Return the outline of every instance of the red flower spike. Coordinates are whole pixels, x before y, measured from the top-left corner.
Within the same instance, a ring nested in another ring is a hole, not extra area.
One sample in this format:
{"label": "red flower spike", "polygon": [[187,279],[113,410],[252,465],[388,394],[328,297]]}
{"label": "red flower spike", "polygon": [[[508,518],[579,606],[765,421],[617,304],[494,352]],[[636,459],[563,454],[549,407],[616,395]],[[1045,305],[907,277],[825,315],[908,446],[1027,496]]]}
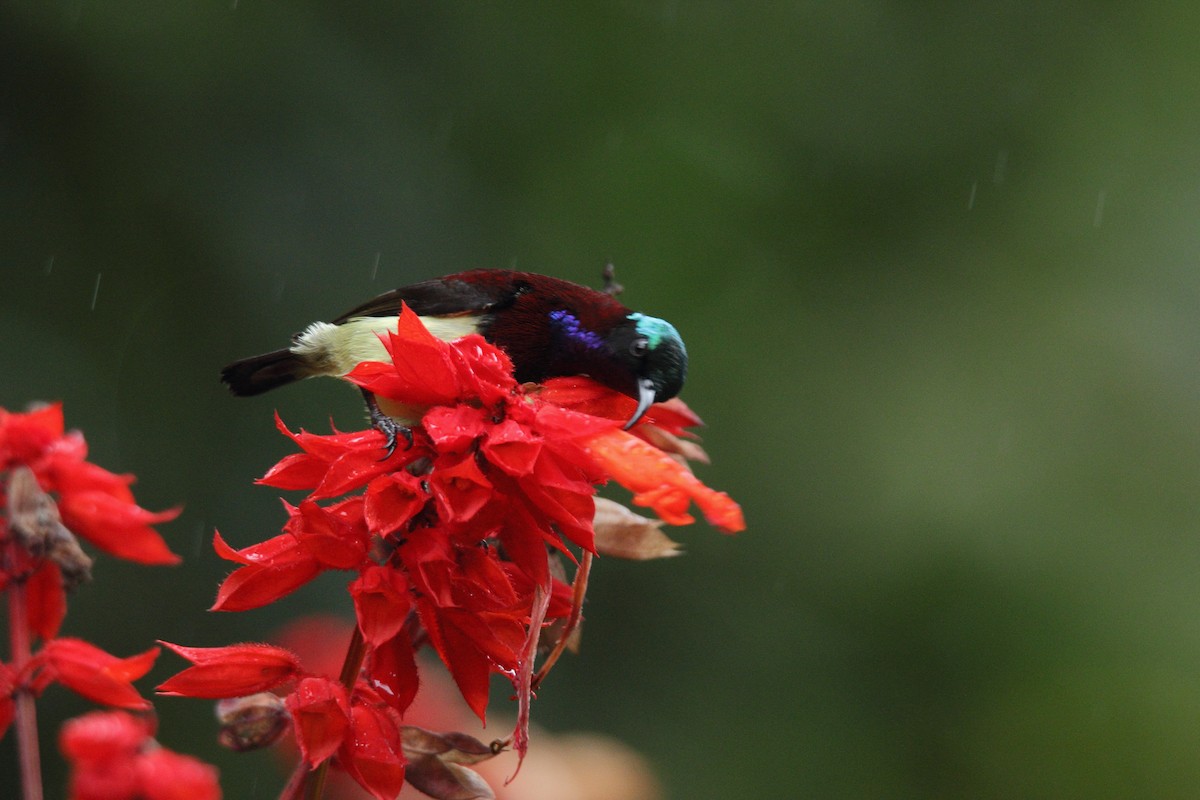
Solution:
{"label": "red flower spike", "polygon": [[301,669],[297,657],[285,649],[265,644],[251,643],[211,648],[194,648],[165,642],[159,642],[193,664],[158,686],[157,693],[169,696],[184,696],[213,699],[244,696],[271,689],[295,677]]}
{"label": "red flower spike", "polygon": [[[282,488],[310,490],[308,498],[292,508],[284,535],[236,552],[216,536],[217,553],[241,566],[221,586],[217,608],[249,608],[275,600],[327,567],[359,570],[350,587],[365,655],[361,677],[351,693],[328,679],[308,679],[287,699],[308,764],[324,761],[336,750],[339,764],[377,797],[392,797],[405,778],[395,741],[397,720],[408,708],[418,685],[413,642],[430,644],[447,667],[469,707],[484,719],[491,672],[505,673],[516,689],[519,715],[513,741],[522,758],[527,747],[535,656],[546,620],[578,617],[583,595],[551,576],[549,546],[575,560],[570,543],[594,552],[595,485],[614,477],[634,490],[635,501],[652,505],[666,521],[685,523],[693,501],[716,526],[732,532],[745,526],[735,502],[697,481],[676,457],[701,452],[683,447],[686,428],[700,421],[679,401],[652,407],[631,434],[618,429],[632,413],[634,401],[581,377],[532,389],[516,385],[508,356],[474,334],[449,343],[433,337],[405,305],[394,331],[383,342],[392,362],[359,363],[348,378],[375,396],[384,413],[401,413],[413,423],[414,443],[380,462],[382,435],[375,430],[319,436],[278,426],[303,451],[280,461],[260,482]],[[202,675],[199,662],[161,687],[165,691],[221,697],[231,681]],[[479,782],[452,776],[437,792],[471,791]],[[362,494],[325,507],[316,503],[358,490]],[[413,608],[424,634],[413,639]],[[423,774],[414,761],[412,780]]]}
{"label": "red flower spike", "polygon": [[393,719],[382,710],[365,704],[355,703],[351,710],[352,724],[355,735],[346,738],[339,752],[339,760],[349,775],[377,800],[393,800],[403,787],[405,772],[405,762],[399,733]]}
{"label": "red flower spike", "polygon": [[139,679],[149,671],[158,655],[158,648],[152,648],[140,654],[123,659],[114,656],[83,640],[71,638],[59,638],[47,642],[30,664],[42,668],[34,682],[35,689],[41,692],[50,682],[57,682],[86,698],[102,704],[138,710],[150,708],[150,704],[132,687],[132,681]]}
{"label": "red flower spike", "polygon": [[688,470],[668,455],[628,432],[613,430],[590,438],[586,444],[589,453],[603,465],[617,481],[634,492],[634,503],[651,507],[669,524],[686,524],[692,521],[686,510],[693,499],[711,524],[726,533],[736,533],[746,528],[740,507],[727,494],[710,489],[693,476]]}
{"label": "red flower spike", "polygon": [[349,695],[345,687],[337,681],[321,677],[307,677],[300,681],[295,690],[288,695],[285,702],[292,717],[296,738],[306,763],[314,767],[335,753],[341,745],[351,727]]}
{"label": "red flower spike", "polygon": [[350,584],[349,591],[354,603],[358,626],[366,641],[373,646],[380,645],[398,634],[412,605],[408,582],[403,572],[392,567],[380,566],[370,566],[363,570],[357,579]]}

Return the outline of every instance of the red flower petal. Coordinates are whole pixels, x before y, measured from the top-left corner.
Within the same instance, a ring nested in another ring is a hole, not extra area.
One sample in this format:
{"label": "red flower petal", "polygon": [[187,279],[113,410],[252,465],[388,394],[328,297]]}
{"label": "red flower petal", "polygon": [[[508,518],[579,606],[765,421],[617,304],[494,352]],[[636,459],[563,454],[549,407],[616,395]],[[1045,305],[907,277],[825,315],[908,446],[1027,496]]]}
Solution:
{"label": "red flower petal", "polygon": [[297,741],[305,761],[311,766],[316,766],[338,750],[350,729],[350,715],[349,696],[345,687],[337,681],[321,677],[309,677],[300,681],[295,690],[288,695],[285,701],[292,718]]}
{"label": "red flower petal", "polygon": [[378,646],[395,636],[401,630],[412,604],[408,582],[403,572],[393,567],[371,566],[363,570],[357,579],[350,584],[349,591],[354,603],[358,625],[366,641],[373,646]]}
{"label": "red flower petal", "polygon": [[286,490],[310,490],[316,487],[323,479],[328,467],[328,462],[316,458],[306,453],[297,453],[285,456],[264,475],[256,483]]}
{"label": "red flower petal", "polygon": [[486,417],[487,413],[484,409],[466,405],[438,406],[428,411],[422,418],[422,425],[440,454],[464,453],[475,440],[483,436],[488,428]]}
{"label": "red flower petal", "polygon": [[356,735],[347,738],[339,752],[339,759],[349,775],[377,800],[393,800],[403,787],[405,771],[405,761],[398,732],[394,721],[383,711],[368,705],[356,703],[351,710],[353,728]]}
{"label": "red flower petal", "polygon": [[[291,518],[285,527],[286,531],[294,536],[307,553],[325,567],[336,569],[355,569],[363,563],[368,551],[367,532],[361,514],[357,515],[359,525],[353,524],[353,518],[321,507],[311,500],[304,500],[298,509],[290,508]],[[356,502],[361,512],[361,501]]]}
{"label": "red flower petal", "polygon": [[371,533],[384,536],[402,528],[422,509],[429,498],[429,494],[421,488],[421,480],[404,470],[394,473],[380,476],[371,481],[366,490],[364,512],[367,525]]}
{"label": "red flower petal", "polygon": [[230,574],[221,585],[211,610],[228,611],[239,611],[257,608],[275,601],[315,578],[321,571],[321,564],[290,534],[282,534],[257,545],[235,552],[216,531],[214,535],[214,549],[221,558],[246,565]]}
{"label": "red flower petal", "polygon": [[429,603],[417,602],[421,620],[439,657],[448,668],[464,699],[475,714],[485,723],[489,687],[490,663],[469,638],[454,626],[443,627],[436,609]]}
{"label": "red flower petal", "polygon": [[164,748],[150,748],[136,759],[136,770],[140,787],[139,799],[150,800],[218,800],[222,797],[216,768],[188,755],[180,754]]}
{"label": "red flower petal", "polygon": [[693,520],[685,511],[690,500],[694,500],[712,525],[729,534],[744,530],[745,524],[740,506],[724,493],[708,488],[680,463],[648,443],[625,431],[614,430],[591,437],[586,444],[589,453],[608,469],[613,478],[634,492],[634,503],[652,507],[669,524],[687,524]]}
{"label": "red flower petal", "polygon": [[122,660],[83,640],[71,638],[59,638],[47,642],[35,659],[45,670],[36,682],[39,689],[51,682],[58,682],[86,698],[102,704],[132,709],[147,709],[151,706],[133,687],[131,682],[145,675],[151,669],[159,651],[157,647]]}
{"label": "red flower petal", "polygon": [[66,598],[61,571],[55,562],[45,559],[28,580],[26,586],[30,629],[43,640],[48,640],[56,636],[66,613]]}
{"label": "red flower petal", "polygon": [[377,476],[391,472],[403,466],[411,455],[405,448],[397,448],[390,457],[383,458],[386,453],[381,439],[373,440],[366,448],[346,453],[331,463],[322,481],[310,495],[315,499],[323,499],[337,497],[361,487]]}
{"label": "red flower petal", "polygon": [[176,564],[181,558],[170,551],[163,539],[149,526],[175,519],[181,511],[177,508],[161,512],[151,512],[106,493],[97,491],[83,491],[69,494],[60,498],[59,507],[64,524],[76,534],[83,536],[103,550],[115,556],[145,564]]}
{"label": "red flower petal", "polygon": [[13,695],[16,687],[17,679],[12,669],[0,661],[0,739],[2,739],[14,718],[15,710]]}
{"label": "red flower petal", "polygon": [[459,394],[459,380],[446,343],[430,334],[418,317],[407,305],[402,305],[396,331],[388,334],[383,344],[392,357],[393,364],[381,369],[368,362],[355,368],[346,378],[373,393],[409,403],[432,406],[452,403]]}
{"label": "red flower petal", "polygon": [[491,428],[481,449],[488,461],[513,476],[524,476],[532,472],[542,448],[542,438],[511,419]]}
{"label": "red flower petal", "polygon": [[215,699],[243,696],[271,689],[295,677],[300,668],[297,657],[288,650],[262,643],[249,643],[213,648],[193,648],[165,642],[160,643],[195,665],[178,673],[157,687],[158,694],[173,696],[185,696]]}
{"label": "red flower petal", "polygon": [[458,523],[465,522],[477,514],[495,495],[492,484],[483,474],[473,456],[469,455],[454,463],[437,464],[430,478],[430,487],[438,506],[439,518],[445,522]]}
{"label": "red flower petal", "polygon": [[0,408],[0,469],[6,469],[14,463],[30,464],[48,447],[56,440],[63,436],[64,423],[61,403],[53,403],[26,413],[10,413]]}
{"label": "red flower petal", "polygon": [[59,731],[59,748],[71,762],[102,763],[122,758],[132,758],[152,733],[152,725],[147,718],[120,711],[94,711],[66,721]]}
{"label": "red flower petal", "polygon": [[419,687],[419,678],[412,645],[407,635],[400,634],[374,648],[368,664],[368,679],[370,684],[389,706],[402,715],[412,703]]}

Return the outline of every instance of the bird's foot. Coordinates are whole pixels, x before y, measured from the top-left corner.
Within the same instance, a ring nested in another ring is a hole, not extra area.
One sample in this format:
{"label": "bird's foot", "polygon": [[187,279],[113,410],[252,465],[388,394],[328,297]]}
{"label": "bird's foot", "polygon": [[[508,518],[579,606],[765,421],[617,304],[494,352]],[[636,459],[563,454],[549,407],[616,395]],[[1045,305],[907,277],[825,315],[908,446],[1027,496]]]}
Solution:
{"label": "bird's foot", "polygon": [[385,460],[391,457],[395,451],[400,437],[404,439],[406,443],[405,449],[409,449],[413,446],[414,440],[413,434],[410,428],[399,423],[385,414],[380,417],[372,420],[373,426],[385,435],[385,454],[380,460]]}
{"label": "bird's foot", "polygon": [[399,437],[403,437],[406,442],[406,449],[411,449],[414,443],[414,438],[411,429],[381,411],[373,394],[363,389],[363,395],[373,427],[385,436],[385,455],[380,460],[385,460],[391,457],[396,449]]}

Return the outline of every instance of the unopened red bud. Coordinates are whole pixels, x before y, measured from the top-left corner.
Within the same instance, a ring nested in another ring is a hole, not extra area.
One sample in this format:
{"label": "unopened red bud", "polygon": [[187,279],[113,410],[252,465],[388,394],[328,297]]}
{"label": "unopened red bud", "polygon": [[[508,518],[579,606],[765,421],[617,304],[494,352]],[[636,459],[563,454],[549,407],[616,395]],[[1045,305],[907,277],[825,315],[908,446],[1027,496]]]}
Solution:
{"label": "unopened red bud", "polygon": [[221,727],[217,738],[221,745],[238,752],[253,750],[273,744],[288,727],[290,720],[283,699],[273,694],[264,692],[244,697],[224,699],[216,704],[216,714]]}

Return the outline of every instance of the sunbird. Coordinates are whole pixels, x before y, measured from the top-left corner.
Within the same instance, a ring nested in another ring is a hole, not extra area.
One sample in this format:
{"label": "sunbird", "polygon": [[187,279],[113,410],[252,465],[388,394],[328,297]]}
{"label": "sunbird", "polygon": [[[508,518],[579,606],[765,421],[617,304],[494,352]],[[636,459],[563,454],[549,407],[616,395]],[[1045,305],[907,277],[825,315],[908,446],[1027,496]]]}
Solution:
{"label": "sunbird", "polygon": [[[505,352],[513,362],[516,381],[538,383],[552,377],[583,375],[637,400],[637,408],[624,427],[631,428],[653,403],[665,401],[679,394],[688,370],[686,348],[675,327],[666,321],[629,310],[614,297],[619,288],[612,280],[611,269],[605,272],[608,289],[601,291],[556,278],[525,272],[480,269],[462,272],[387,291],[329,322],[315,322],[294,336],[290,347],[234,362],[222,369],[221,378],[236,396],[253,396],[303,378],[319,376],[343,377],[362,361],[391,361],[380,337],[396,329],[402,302],[408,305],[433,335],[449,342],[475,332]],[[382,412],[370,393],[363,391],[374,425],[386,435],[389,453],[395,448],[397,433],[412,441],[409,429]]]}

